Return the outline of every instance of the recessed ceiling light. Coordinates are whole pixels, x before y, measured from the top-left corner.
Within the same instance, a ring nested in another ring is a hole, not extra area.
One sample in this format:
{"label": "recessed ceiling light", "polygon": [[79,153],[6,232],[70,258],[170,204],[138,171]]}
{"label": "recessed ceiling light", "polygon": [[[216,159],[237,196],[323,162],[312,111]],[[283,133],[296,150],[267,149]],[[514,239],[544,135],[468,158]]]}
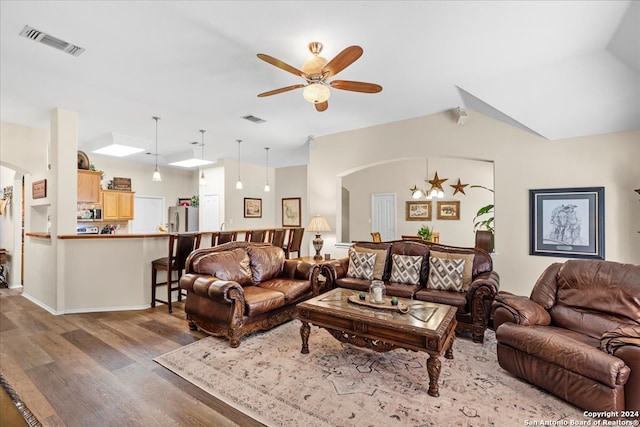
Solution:
{"label": "recessed ceiling light", "polygon": [[92,151],[94,153],[106,155],[118,157],[122,157],[144,151],[144,149],[135,147],[121,145],[119,144],[112,144]]}
{"label": "recessed ceiling light", "polygon": [[169,163],[169,165],[183,167],[187,168],[201,166],[213,163],[212,161],[205,160],[194,158],[175,162]]}

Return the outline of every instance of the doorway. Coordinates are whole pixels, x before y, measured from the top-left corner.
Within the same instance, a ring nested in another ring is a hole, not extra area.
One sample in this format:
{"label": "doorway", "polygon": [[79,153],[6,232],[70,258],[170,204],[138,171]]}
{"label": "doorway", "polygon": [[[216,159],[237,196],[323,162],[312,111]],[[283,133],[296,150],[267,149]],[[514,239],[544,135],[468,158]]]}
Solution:
{"label": "doorway", "polygon": [[380,233],[382,241],[390,241],[396,239],[396,193],[373,193],[371,196],[371,230],[372,232],[376,231]]}

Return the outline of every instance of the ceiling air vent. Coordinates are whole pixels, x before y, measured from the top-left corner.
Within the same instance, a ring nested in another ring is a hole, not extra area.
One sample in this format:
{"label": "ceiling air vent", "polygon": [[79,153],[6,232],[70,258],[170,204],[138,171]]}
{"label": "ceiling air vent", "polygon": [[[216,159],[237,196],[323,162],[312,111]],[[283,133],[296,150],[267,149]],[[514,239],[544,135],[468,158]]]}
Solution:
{"label": "ceiling air vent", "polygon": [[70,54],[77,57],[86,50],[84,48],[74,45],[26,25],[20,33],[21,37],[22,36]]}
{"label": "ceiling air vent", "polygon": [[258,124],[266,122],[266,120],[260,118],[252,115],[245,115],[247,116],[242,116],[242,118],[251,122]]}

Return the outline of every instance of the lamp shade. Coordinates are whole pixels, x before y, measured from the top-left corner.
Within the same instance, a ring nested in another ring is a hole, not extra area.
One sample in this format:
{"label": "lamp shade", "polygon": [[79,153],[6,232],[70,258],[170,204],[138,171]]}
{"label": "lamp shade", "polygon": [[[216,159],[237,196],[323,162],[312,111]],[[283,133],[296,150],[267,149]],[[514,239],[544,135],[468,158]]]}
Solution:
{"label": "lamp shade", "polygon": [[312,217],[306,231],[317,232],[317,233],[327,231],[331,231],[330,227],[326,219],[323,216],[317,215]]}

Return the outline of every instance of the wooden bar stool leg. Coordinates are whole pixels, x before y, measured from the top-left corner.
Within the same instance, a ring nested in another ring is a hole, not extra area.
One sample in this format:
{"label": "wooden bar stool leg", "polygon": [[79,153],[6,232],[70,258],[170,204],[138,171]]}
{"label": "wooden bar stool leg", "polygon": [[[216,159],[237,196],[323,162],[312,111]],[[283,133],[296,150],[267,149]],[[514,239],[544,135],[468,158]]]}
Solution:
{"label": "wooden bar stool leg", "polygon": [[153,265],[152,267],[152,291],[151,306],[152,308],[156,306],[156,297],[157,277],[157,271],[158,271]]}
{"label": "wooden bar stool leg", "polygon": [[172,314],[172,287],[171,280],[172,272],[170,268],[168,268],[167,271],[167,298],[168,312]]}

